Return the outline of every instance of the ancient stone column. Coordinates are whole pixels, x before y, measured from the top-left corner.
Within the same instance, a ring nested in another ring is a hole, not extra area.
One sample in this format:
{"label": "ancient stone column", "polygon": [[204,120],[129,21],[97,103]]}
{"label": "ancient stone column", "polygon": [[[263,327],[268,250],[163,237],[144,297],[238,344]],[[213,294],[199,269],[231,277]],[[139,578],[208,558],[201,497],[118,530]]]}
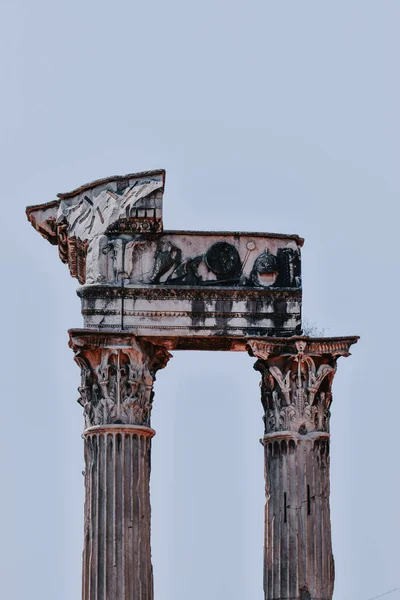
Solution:
{"label": "ancient stone column", "polygon": [[157,371],[166,365],[170,355],[164,347],[154,345],[122,332],[115,334],[98,334],[82,330],[70,331],[70,344],[75,353],[75,360],[81,369],[80,404],[84,407],[85,427],[83,436],[85,447],[85,510],[82,596],[83,600],[153,600],[153,579],[150,542],[150,506],[149,487],[151,439],[156,432],[149,426],[153,397],[153,385]]}
{"label": "ancient stone column", "polygon": [[170,231],[163,228],[163,198],[166,174],[163,169],[99,179],[57,196],[56,200],[26,208],[29,222],[51,244],[58,247],[59,256],[82,286],[78,289],[85,329],[71,331],[71,344],[82,373],[80,400],[85,414],[85,536],[83,560],[83,600],[154,600],[150,546],[150,514],[149,491],[151,429],[150,420],[155,373],[169,361],[169,350],[201,350],[248,351],[259,359],[255,367],[262,372],[262,399],[265,411],[266,518],[264,587],[266,600],[331,600],[334,580],[329,513],[329,409],[331,402],[331,386],[338,356],[345,356],[357,338],[310,339],[298,335],[302,329],[301,237],[291,234]]}
{"label": "ancient stone column", "polygon": [[332,600],[334,584],[334,564],[331,539],[329,457],[330,436],[329,427],[332,393],[331,389],[338,356],[349,356],[349,348],[358,338],[313,339],[299,337],[285,340],[250,341],[248,345],[252,355],[258,358],[254,368],[262,373],[261,392],[265,426],[264,436],[266,501],[265,510],[264,579],[265,600]]}

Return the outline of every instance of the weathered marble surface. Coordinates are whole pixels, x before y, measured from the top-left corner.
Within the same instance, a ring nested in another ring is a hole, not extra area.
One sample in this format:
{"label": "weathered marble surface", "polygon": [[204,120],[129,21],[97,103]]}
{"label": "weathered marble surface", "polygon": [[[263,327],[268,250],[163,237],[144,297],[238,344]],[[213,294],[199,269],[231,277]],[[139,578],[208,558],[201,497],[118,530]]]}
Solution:
{"label": "weathered marble surface", "polygon": [[165,172],[161,170],[107,178],[84,185],[70,192],[58,194],[59,200],[43,205],[28,207],[28,217],[37,229],[41,229],[44,236],[50,238],[57,236],[56,227],[63,223],[67,228],[68,237],[76,237],[83,241],[90,240],[113,227],[116,222],[122,221],[122,230],[128,219],[136,222],[133,230],[156,231],[162,228],[162,201],[165,179]]}
{"label": "weathered marble surface", "polygon": [[154,394],[153,387],[157,371],[165,367],[171,356],[164,346],[158,346],[126,334],[117,334],[106,336],[101,336],[80,330],[70,330],[70,344],[75,354],[75,361],[81,369],[81,384],[79,388],[80,397],[78,401],[84,409],[85,428],[110,424],[126,424],[150,427],[151,412]]}
{"label": "weathered marble surface", "polygon": [[133,428],[129,426],[108,425],[108,427],[88,430],[84,433],[85,455],[85,508],[82,595],[82,600],[153,600],[153,573],[151,555],[150,520],[151,515],[149,482],[150,478],[151,448],[151,438],[155,431],[147,428]]}
{"label": "weathered marble surface", "polygon": [[301,332],[301,238],[296,235],[252,233],[163,231],[162,208],[165,172],[161,170],[103,179],[58,196],[56,201],[27,208],[28,219],[39,233],[58,248],[60,257],[81,284],[80,295],[85,330],[70,330],[70,343],[81,371],[79,398],[85,416],[85,534],[83,564],[83,600],[154,600],[150,544],[150,506],[149,491],[151,430],[150,421],[156,372],[167,364],[172,349],[245,351],[258,358],[255,366],[262,374],[261,392],[265,426],[264,437],[266,490],[264,584],[265,600],[332,600],[334,575],[330,526],[329,491],[329,425],[332,396],[331,387],[338,357],[347,355],[356,338],[312,339],[295,335]]}
{"label": "weathered marble surface", "polygon": [[85,328],[96,330],[119,330],[128,331],[136,335],[175,338],[183,342],[184,338],[197,338],[207,340],[211,350],[216,337],[236,339],[244,339],[250,336],[289,336],[300,332],[301,324],[301,291],[272,290],[268,292],[260,289],[237,289],[182,288],[160,287],[156,289],[124,287],[110,289],[103,286],[87,286],[79,290],[82,302],[82,311]]}
{"label": "weathered marble surface", "polygon": [[337,359],[341,356],[349,356],[349,348],[358,338],[336,338],[310,341],[305,338],[288,341],[286,346],[262,341],[249,341],[248,346],[252,354],[259,358],[254,367],[262,373],[262,400],[264,408],[265,435],[288,431],[292,431],[305,435],[312,432],[329,432],[330,410],[332,399],[331,387],[336,368]]}
{"label": "weathered marble surface", "polygon": [[162,230],[162,203],[165,180],[165,170],[158,170],[102,179],[82,186],[70,192],[57,195],[59,199],[45,204],[28,207],[26,211],[28,219],[38,232],[51,243],[58,246],[61,260],[69,265],[72,276],[77,277],[82,285],[86,279],[86,258],[89,245],[98,237],[105,233],[120,232],[156,232]]}
{"label": "weathered marble surface", "polygon": [[138,335],[194,336],[292,335],[301,331],[301,289],[300,250],[298,241],[289,237],[276,237],[260,234],[232,234],[176,232],[165,232],[156,236],[118,236],[111,241],[107,236],[96,237],[88,251],[87,284],[79,290],[85,327],[97,329],[120,329],[132,331]]}
{"label": "weathered marble surface", "polygon": [[79,291],[85,328],[104,330],[126,330],[141,336],[209,337],[218,336],[237,338],[245,336],[289,336],[301,332],[301,247],[304,240],[296,235],[256,233],[164,231],[162,227],[162,199],[165,175],[162,170],[100,180],[86,185],[67,194],[59,194],[59,201],[27,208],[28,221],[51,243],[57,244],[62,261],[68,263],[72,275],[85,285]]}
{"label": "weathered marble surface", "polygon": [[127,285],[222,286],[236,287],[241,286],[268,288],[273,287],[301,287],[300,246],[296,238],[257,234],[178,232],[165,232],[156,236],[142,235],[121,235],[115,236],[101,235],[94,238],[88,246],[86,284],[111,283],[118,284],[122,282]]}
{"label": "weathered marble surface", "polygon": [[136,227],[134,229],[146,231],[161,229],[162,209],[162,197],[164,185],[164,177],[163,172],[145,175],[134,175],[107,181],[76,194],[72,193],[59,195],[61,199],[57,212],[57,222],[65,221],[68,225],[68,235],[77,237],[82,240],[90,240],[114,226],[116,222],[121,221],[126,224],[129,219],[134,219]]}
{"label": "weathered marble surface", "polygon": [[332,600],[334,582],[334,563],[332,550],[330,514],[329,447],[330,439],[329,431],[330,407],[332,400],[332,385],[338,357],[349,356],[349,347],[357,341],[358,337],[317,339],[299,337],[286,340],[249,340],[248,347],[250,354],[258,358],[254,366],[262,374],[261,397],[264,410],[265,433],[262,441],[265,452],[266,501],[265,510],[264,585],[265,600],[287,599]]}
{"label": "weathered marble surface", "polygon": [[300,250],[298,241],[289,237],[276,237],[259,234],[234,234],[175,232],[165,232],[154,236],[98,236],[90,244],[87,260],[87,284],[80,291],[85,327],[97,329],[121,328],[134,332],[138,335],[161,335],[189,336],[200,334],[204,336],[223,335],[227,336],[260,335],[292,335],[301,331],[301,287]]}
{"label": "weathered marble surface", "polygon": [[70,331],[70,346],[75,354],[75,360],[81,370],[81,382],[78,401],[84,409],[85,427],[84,435],[85,453],[85,509],[82,596],[82,600],[124,600],[128,598],[136,600],[153,600],[153,577],[150,541],[150,465],[151,439],[156,432],[149,426],[154,395],[153,386],[157,371],[165,367],[171,356],[165,348],[125,334],[98,335],[82,331]]}

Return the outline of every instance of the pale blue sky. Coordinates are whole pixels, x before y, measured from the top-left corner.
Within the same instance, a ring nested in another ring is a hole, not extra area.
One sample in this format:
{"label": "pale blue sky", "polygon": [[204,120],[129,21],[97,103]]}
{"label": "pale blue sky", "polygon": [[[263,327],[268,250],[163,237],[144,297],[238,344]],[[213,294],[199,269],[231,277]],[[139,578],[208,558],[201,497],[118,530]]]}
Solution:
{"label": "pale blue sky", "polygon": [[[99,177],[161,167],[168,171],[164,204],[164,227],[172,229],[210,229],[295,232],[307,238],[303,251],[304,314],[330,335],[360,334],[362,338],[349,359],[341,359],[335,384],[332,423],[332,518],[337,577],[335,600],[364,600],[399,586],[399,394],[398,390],[399,206],[400,86],[399,82],[400,6],[398,0],[276,1],[95,1],[3,0],[0,7],[3,243],[3,313],[1,434],[1,493],[0,596],[12,600],[77,600],[80,596],[83,502],[82,415],[76,401],[80,375],[67,344],[67,329],[82,325],[76,285],[54,249],[26,223],[24,206],[52,200],[57,194]],[[153,424],[158,432],[153,444],[152,500],[153,510],[153,557],[157,600],[262,600],[263,503],[264,499],[261,407],[257,373],[252,370],[253,359],[243,354],[178,353],[157,379]],[[387,598],[400,599],[400,591]]]}

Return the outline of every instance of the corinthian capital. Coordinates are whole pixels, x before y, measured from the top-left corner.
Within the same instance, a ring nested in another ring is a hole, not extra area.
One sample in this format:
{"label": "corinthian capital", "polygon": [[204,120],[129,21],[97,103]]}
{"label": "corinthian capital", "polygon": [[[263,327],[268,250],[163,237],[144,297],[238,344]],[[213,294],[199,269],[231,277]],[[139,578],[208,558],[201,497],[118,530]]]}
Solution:
{"label": "corinthian capital", "polygon": [[332,399],[332,383],[336,368],[337,359],[341,356],[349,356],[349,348],[359,338],[323,338],[293,337],[285,339],[249,340],[248,345],[249,354],[258,358],[254,368],[262,373],[261,397],[264,410],[265,434],[284,432],[293,432],[305,435],[312,432],[329,432],[330,410]]}
{"label": "corinthian capital", "polygon": [[171,355],[163,346],[158,346],[127,334],[100,334],[79,330],[70,331],[70,346],[75,354],[75,360],[81,370],[81,384],[78,390],[80,394],[78,401],[84,409],[85,427],[113,424],[131,424],[149,427],[153,398],[153,384],[158,370],[165,367]]}

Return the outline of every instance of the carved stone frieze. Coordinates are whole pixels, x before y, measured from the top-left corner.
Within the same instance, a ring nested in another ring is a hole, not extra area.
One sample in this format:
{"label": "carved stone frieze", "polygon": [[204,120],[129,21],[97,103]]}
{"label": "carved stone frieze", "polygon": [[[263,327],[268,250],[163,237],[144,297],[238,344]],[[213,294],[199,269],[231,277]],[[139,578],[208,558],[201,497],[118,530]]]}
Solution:
{"label": "carved stone frieze", "polygon": [[75,335],[71,334],[70,345],[75,353],[75,360],[81,370],[81,384],[78,389],[80,396],[78,401],[84,409],[85,427],[89,428],[95,426],[111,424],[131,424],[149,427],[153,398],[153,384],[158,370],[165,367],[171,356],[165,348],[131,337],[125,337],[118,343],[117,336],[104,337]]}
{"label": "carved stone frieze", "polygon": [[187,232],[177,235],[172,232],[164,232],[154,236],[142,234],[132,235],[112,235],[108,232],[91,238],[88,249],[86,283],[90,284],[123,282],[127,285],[154,286],[183,286],[275,288],[301,288],[300,244],[296,237],[283,239],[257,234],[226,234],[212,233],[205,235]]}
{"label": "carved stone frieze", "polygon": [[265,435],[282,432],[292,432],[304,435],[314,432],[324,432],[329,433],[330,407],[332,400],[332,383],[336,368],[336,363],[339,356],[348,356],[351,344],[356,342],[357,338],[324,339],[320,340],[299,337],[286,340],[269,341],[249,340],[248,345],[250,354],[258,358],[253,368],[262,373],[261,390],[261,398],[264,410]]}

